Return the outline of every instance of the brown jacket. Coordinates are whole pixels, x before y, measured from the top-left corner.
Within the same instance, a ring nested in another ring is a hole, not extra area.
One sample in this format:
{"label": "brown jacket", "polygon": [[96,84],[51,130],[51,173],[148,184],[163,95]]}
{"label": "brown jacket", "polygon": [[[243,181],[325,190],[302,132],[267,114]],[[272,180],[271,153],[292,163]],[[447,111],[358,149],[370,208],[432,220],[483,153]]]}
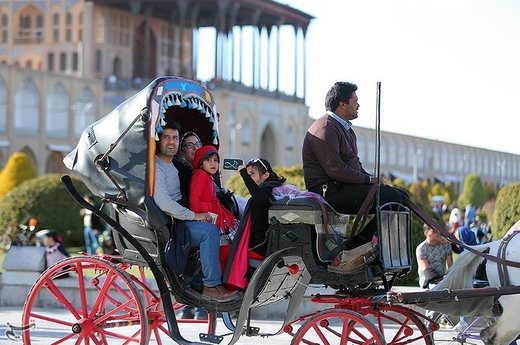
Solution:
{"label": "brown jacket", "polygon": [[313,123],[308,130],[304,139],[302,151],[304,177],[306,188],[310,190],[332,181],[335,181],[348,184],[369,184],[371,175],[364,170],[358,156],[358,152],[356,140],[356,136],[352,128],[348,130],[343,127],[340,123],[328,115],[324,115]]}

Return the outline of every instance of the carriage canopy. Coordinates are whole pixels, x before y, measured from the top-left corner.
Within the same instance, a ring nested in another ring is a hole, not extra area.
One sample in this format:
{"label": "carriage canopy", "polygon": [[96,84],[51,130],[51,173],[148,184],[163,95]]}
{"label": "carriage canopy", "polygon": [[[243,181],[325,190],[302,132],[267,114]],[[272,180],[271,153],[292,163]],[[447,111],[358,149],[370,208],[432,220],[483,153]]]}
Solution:
{"label": "carriage canopy", "polygon": [[156,141],[166,119],[174,119],[181,124],[183,132],[192,131],[198,134],[204,145],[211,144],[219,148],[218,120],[213,97],[209,91],[195,81],[177,77],[163,77],[155,80],[131,98],[121,104],[108,114],[86,128],[82,134],[76,148],[63,159],[66,167],[78,174],[90,191],[99,197],[125,204],[142,205],[145,195],[153,196],[155,151]]}

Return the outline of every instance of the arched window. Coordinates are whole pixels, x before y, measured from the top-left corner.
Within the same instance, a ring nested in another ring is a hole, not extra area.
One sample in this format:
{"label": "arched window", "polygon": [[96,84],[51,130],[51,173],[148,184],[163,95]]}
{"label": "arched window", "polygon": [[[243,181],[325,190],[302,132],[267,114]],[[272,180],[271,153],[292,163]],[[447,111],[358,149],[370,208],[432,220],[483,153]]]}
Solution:
{"label": "arched window", "polygon": [[72,40],[72,31],[73,17],[71,13],[69,11],[66,15],[66,27],[65,38],[67,42],[71,42]]}
{"label": "arched window", "polygon": [[391,138],[389,138],[388,141],[388,161],[387,161],[389,165],[397,165],[397,148],[395,140]]}
{"label": "arched window", "polygon": [[436,144],[433,148],[433,168],[438,172],[442,171],[441,158],[441,151],[437,145]]}
{"label": "arched window", "polygon": [[242,127],[240,130],[240,141],[242,145],[249,145],[250,143],[250,138],[251,134],[250,125],[248,120],[245,120],[243,123]]}
{"label": "arched window", "polygon": [[7,87],[3,79],[1,77],[0,80],[0,132],[5,132],[7,129],[7,100],[8,98]]}
{"label": "arched window", "polygon": [[38,91],[34,83],[30,78],[25,78],[15,93],[14,116],[14,128],[17,133],[28,135],[38,133],[39,125],[39,106],[40,100]]}
{"label": "arched window", "polygon": [[47,96],[46,109],[46,128],[47,136],[51,137],[64,138],[68,137],[68,115],[70,104],[70,98],[68,93],[61,83],[57,83],[52,88]]}
{"label": "arched window", "polygon": [[442,146],[442,152],[441,157],[442,165],[441,167],[442,171],[447,172],[449,171],[449,155],[447,147]]}
{"label": "arched window", "polygon": [[286,150],[293,150],[294,146],[294,135],[293,130],[291,126],[289,126],[286,133],[285,138],[285,146]]}
{"label": "arched window", "polygon": [[366,139],[364,135],[363,134],[359,134],[357,137],[357,141],[358,155],[359,158],[362,163],[366,161],[366,150],[367,152],[366,143]]}
{"label": "arched window", "polygon": [[90,89],[86,87],[82,92],[76,101],[75,108],[74,134],[79,137],[84,130],[89,125],[93,123],[96,119],[97,108],[97,104],[96,99],[94,93]]}
{"label": "arched window", "polygon": [[368,160],[367,160],[369,164],[374,164],[375,162],[375,149],[376,151],[375,143],[373,140],[369,140],[368,142],[368,146],[367,153]]}
{"label": "arched window", "polygon": [[6,43],[8,42],[9,34],[9,20],[7,14],[2,14],[1,19],[1,43]]}
{"label": "arched window", "polygon": [[407,150],[407,162],[406,166],[411,167],[417,166],[416,165],[416,153],[413,143],[408,143]]}
{"label": "arched window", "polygon": [[32,149],[28,146],[24,146],[21,151],[27,155],[33,165],[33,166],[37,171],[38,169],[38,162],[36,158],[36,156]]}
{"label": "arched window", "polygon": [[45,169],[46,173],[65,173],[66,169],[63,163],[63,156],[61,153],[53,151],[49,155],[46,162],[46,166]]}
{"label": "arched window", "polygon": [[60,17],[58,13],[54,13],[52,18],[53,27],[52,31],[53,35],[53,42],[59,42],[60,23]]}

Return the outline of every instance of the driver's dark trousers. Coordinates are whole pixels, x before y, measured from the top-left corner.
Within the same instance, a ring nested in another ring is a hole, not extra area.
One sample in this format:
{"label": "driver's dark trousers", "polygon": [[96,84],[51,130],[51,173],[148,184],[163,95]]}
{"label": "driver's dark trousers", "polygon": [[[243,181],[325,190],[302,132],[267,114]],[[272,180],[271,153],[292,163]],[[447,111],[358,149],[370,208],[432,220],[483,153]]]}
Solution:
{"label": "driver's dark trousers", "polygon": [[[346,184],[333,181],[327,184],[327,189],[324,196],[326,201],[338,212],[346,214],[357,214],[367,195],[370,189],[374,185],[368,184]],[[377,230],[377,221],[376,216],[372,218],[359,233],[345,244],[345,249],[349,250],[359,246],[370,241]],[[408,194],[403,190],[384,185],[380,187],[380,205],[390,202],[404,203],[404,200],[408,198]],[[309,189],[311,191],[323,195],[323,186]],[[375,197],[368,212],[371,214],[375,214]]]}

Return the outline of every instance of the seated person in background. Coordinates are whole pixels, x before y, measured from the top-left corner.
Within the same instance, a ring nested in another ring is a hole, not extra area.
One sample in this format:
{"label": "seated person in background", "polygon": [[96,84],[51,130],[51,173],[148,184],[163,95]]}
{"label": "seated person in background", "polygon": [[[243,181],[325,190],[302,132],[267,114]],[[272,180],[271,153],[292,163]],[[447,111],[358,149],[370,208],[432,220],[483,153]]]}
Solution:
{"label": "seated person in background", "polygon": [[273,199],[272,189],[276,187],[280,186],[285,182],[285,178],[277,175],[273,170],[269,162],[265,159],[257,158],[249,161],[246,166],[240,166],[238,170],[251,196],[247,204],[238,230],[232,245],[231,250],[224,274],[224,282],[233,286],[244,289],[247,285],[248,258],[261,259],[265,257],[267,248],[266,237],[266,233],[269,227],[268,211]]}
{"label": "seated person in background", "polygon": [[[46,266],[47,268],[68,257],[70,257],[69,253],[61,242],[62,242],[61,238],[56,231],[50,230],[43,235],[43,243],[45,247],[46,255]],[[69,274],[67,273],[59,276],[61,278],[69,277]]]}
{"label": "seated person in background", "polygon": [[217,216],[215,223],[222,235],[229,235],[227,243],[221,243],[221,245],[230,244],[229,237],[233,237],[236,231],[238,225],[238,221],[232,213],[226,209],[217,197],[216,191],[219,189],[215,179],[219,179],[219,167],[220,159],[216,148],[210,144],[197,149],[192,164],[194,171],[191,181],[190,190],[190,209],[196,212],[210,212]]}
{"label": "seated person in background", "polygon": [[191,245],[200,248],[200,255],[203,277],[203,286],[202,295],[218,301],[226,301],[238,297],[235,292],[227,290],[221,283],[221,269],[219,263],[219,245],[220,239],[219,230],[211,223],[212,217],[207,213],[196,213],[178,204],[182,197],[178,172],[172,161],[178,150],[180,125],[174,121],[168,120],[163,127],[163,132],[159,134],[159,140],[156,150],[154,200],[160,209],[174,218],[176,222],[184,222],[189,234]]}
{"label": "seated person in background", "polygon": [[[305,136],[302,151],[303,166],[305,185],[308,190],[322,195],[325,199],[336,211],[346,214],[357,214],[373,184],[380,184],[380,203],[395,202],[402,203],[408,197],[405,192],[386,185],[376,177],[370,175],[363,167],[358,156],[357,139],[350,121],[358,117],[359,102],[356,93],[357,88],[355,84],[344,82],[336,82],[326,95],[325,104],[327,112],[310,126]],[[347,273],[358,268],[356,263],[365,261],[356,258],[367,258],[373,250],[370,242],[377,230],[377,220],[374,216],[362,230],[350,241],[345,244],[346,251],[342,257],[342,261],[334,272],[341,273]],[[368,211],[373,214],[376,208],[372,205]],[[350,262],[343,262],[343,258],[350,258]],[[356,252],[349,252],[356,247],[360,247]]]}
{"label": "seated person in background", "polygon": [[450,243],[446,240],[436,231],[426,224],[423,225],[425,240],[416,247],[416,256],[418,264],[419,285],[423,288],[428,288],[428,284],[439,281],[446,274],[446,269],[452,266],[453,262],[452,251]]}

